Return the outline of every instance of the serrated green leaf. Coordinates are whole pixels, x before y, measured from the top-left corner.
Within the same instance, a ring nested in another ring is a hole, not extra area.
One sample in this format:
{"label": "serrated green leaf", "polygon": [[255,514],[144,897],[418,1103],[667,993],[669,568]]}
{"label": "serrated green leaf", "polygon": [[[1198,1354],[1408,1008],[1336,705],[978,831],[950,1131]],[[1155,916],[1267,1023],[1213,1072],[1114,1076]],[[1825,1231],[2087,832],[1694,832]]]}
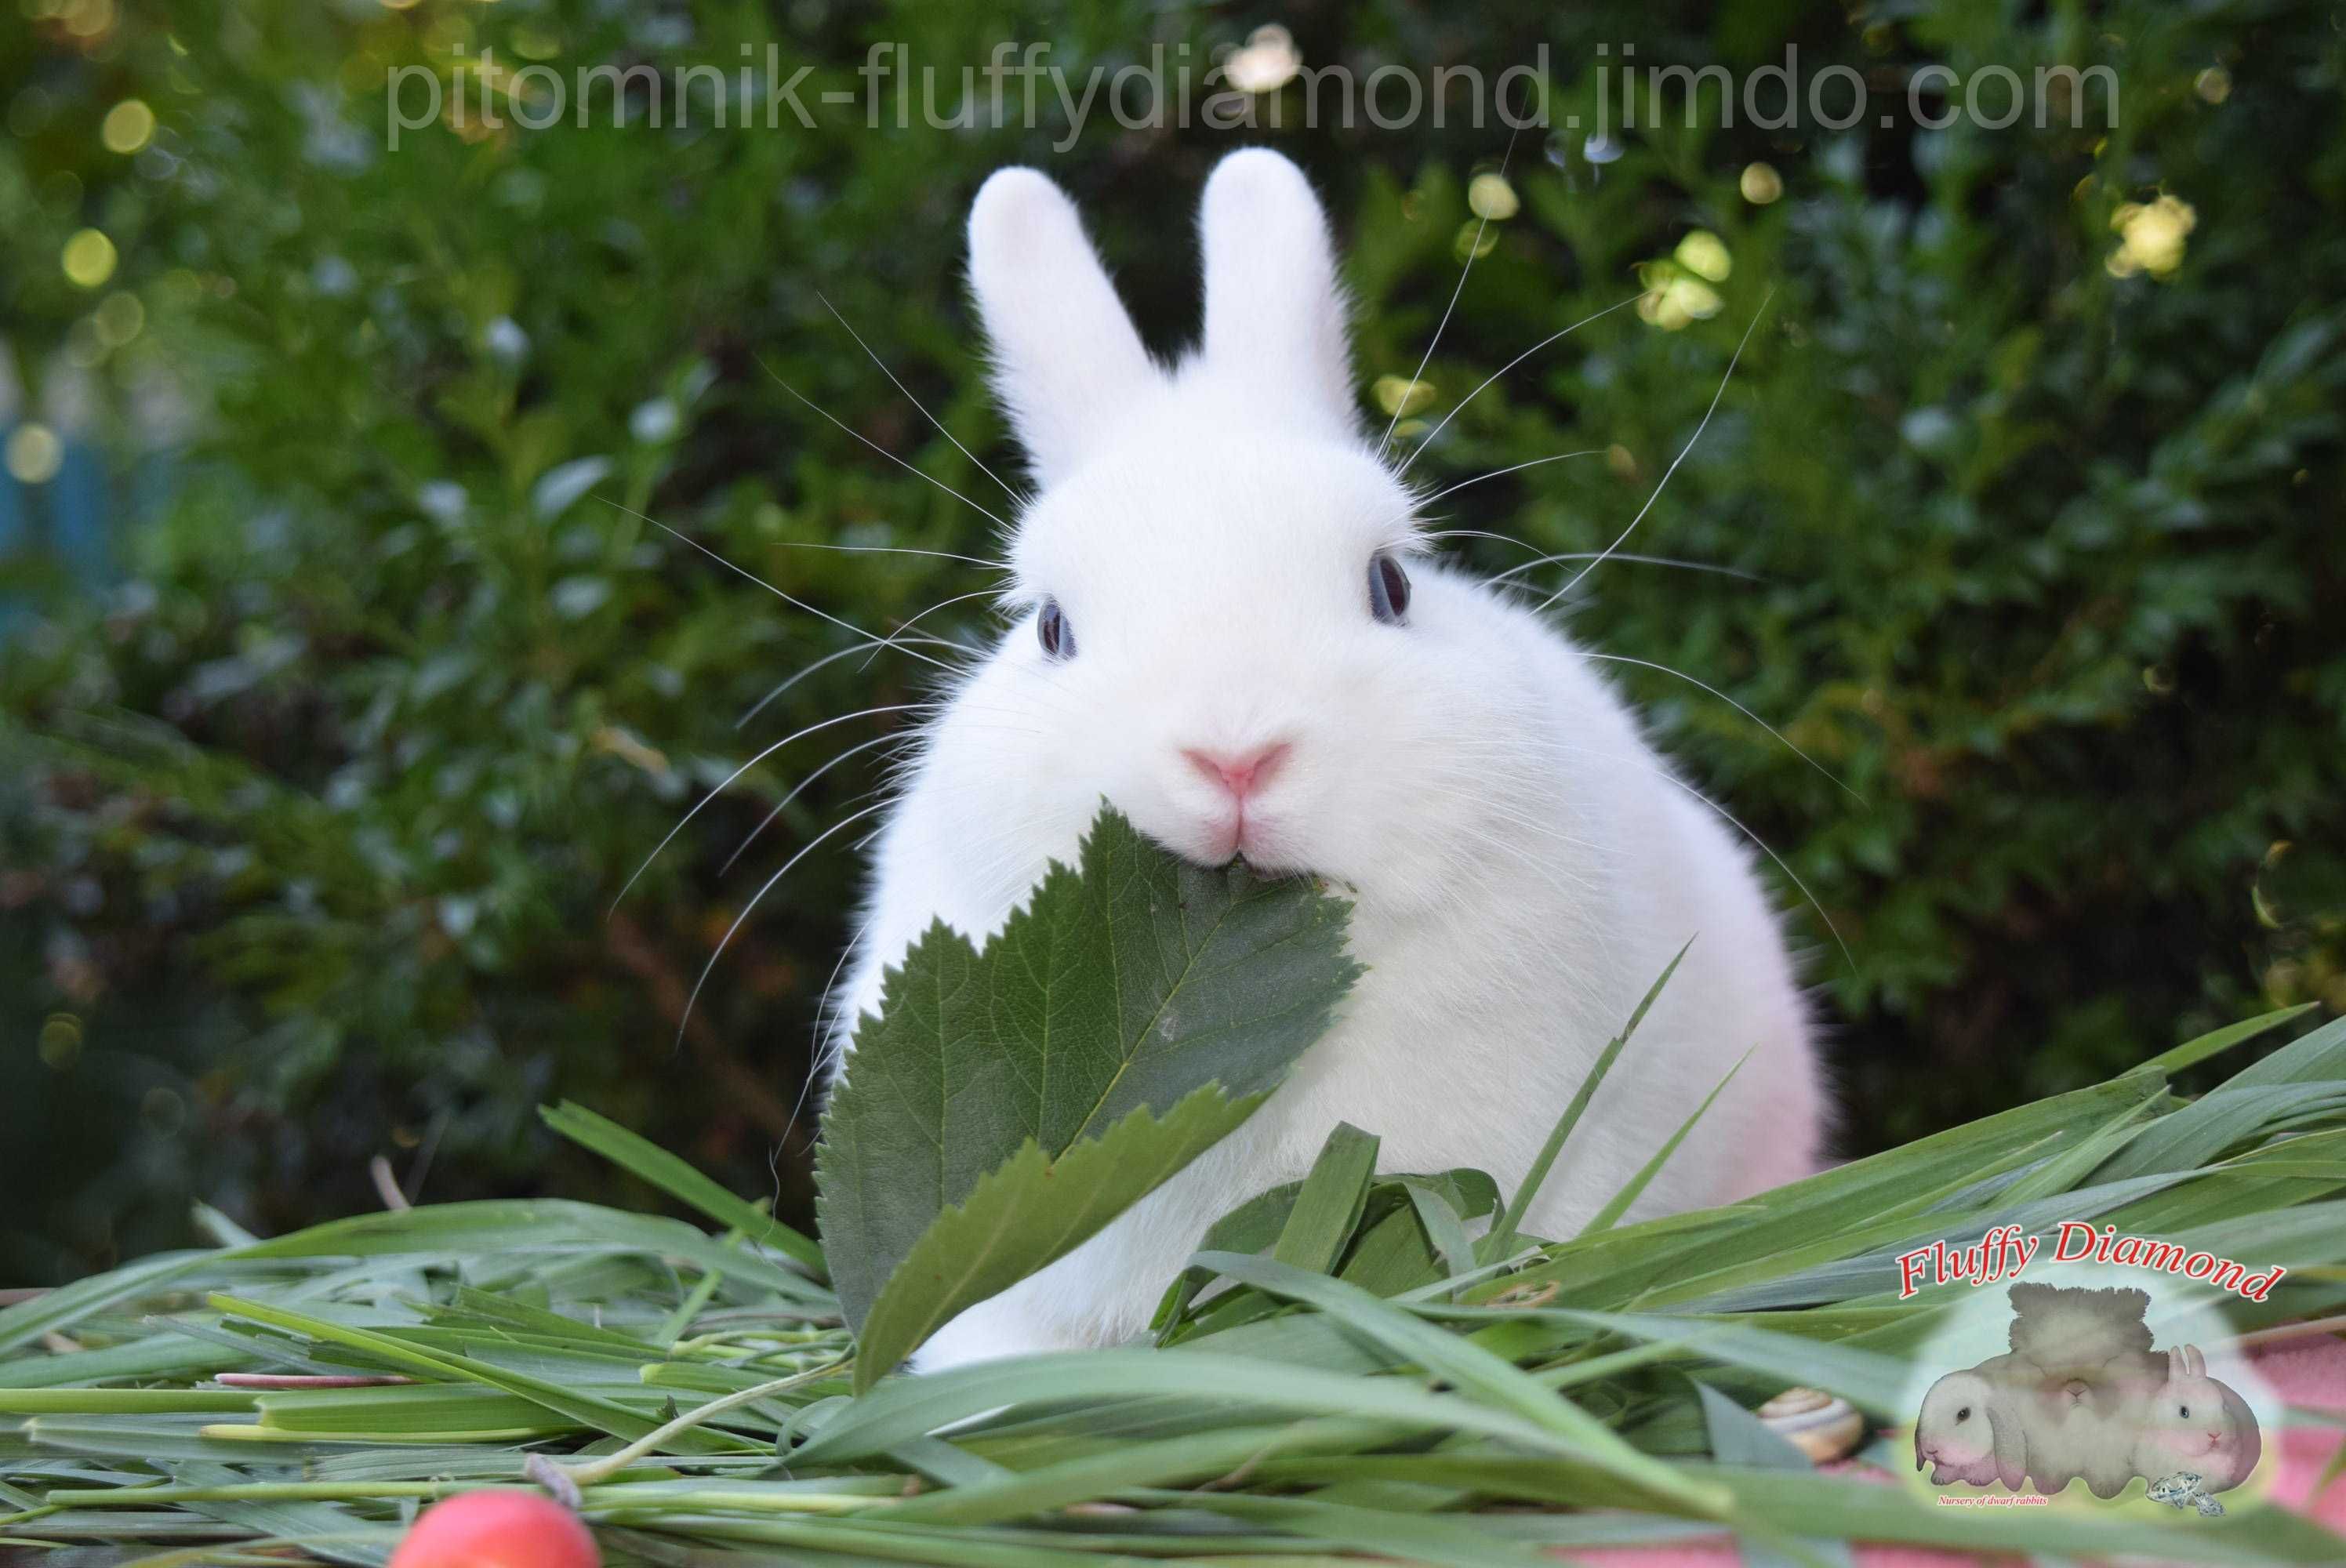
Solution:
{"label": "serrated green leaf", "polygon": [[854,1386],[859,1394],[900,1362],[955,1313],[1004,1289],[1069,1251],[1244,1121],[1266,1096],[1258,1094],[1235,1102],[1210,1084],[1193,1092],[1160,1120],[1147,1106],[1136,1108],[1101,1137],[1082,1139],[1054,1161],[1031,1140],[1000,1168],[983,1176],[966,1200],[939,1215],[889,1278],[860,1330]]}
{"label": "serrated green leaf", "polygon": [[885,979],[881,1013],[862,1020],[845,1078],[826,1113],[816,1166],[825,1257],[849,1322],[862,1329],[892,1273],[941,1217],[1030,1143],[1042,1167],[1144,1106],[1164,1113],[1210,1082],[1235,1105],[1265,1095],[1321,1030],[1358,969],[1342,952],[1349,907],[1299,879],[1262,880],[1240,865],[1211,870],[1185,863],[1148,843],[1121,815],[1105,809],[1080,847],[1079,871],[1055,864],[1030,900],[981,951],[941,923],[932,926]]}

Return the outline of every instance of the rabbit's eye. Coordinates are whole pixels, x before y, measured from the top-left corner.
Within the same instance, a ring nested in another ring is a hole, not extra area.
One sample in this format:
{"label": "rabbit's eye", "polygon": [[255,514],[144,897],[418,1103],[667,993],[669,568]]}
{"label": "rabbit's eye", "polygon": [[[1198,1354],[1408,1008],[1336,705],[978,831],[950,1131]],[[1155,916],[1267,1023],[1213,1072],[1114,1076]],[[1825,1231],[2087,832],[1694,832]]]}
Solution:
{"label": "rabbit's eye", "polygon": [[1056,599],[1046,599],[1036,623],[1039,639],[1048,657],[1063,660],[1072,658],[1076,652],[1076,643],[1072,629]]}
{"label": "rabbit's eye", "polygon": [[1972,1413],[1970,1407],[1962,1407],[1956,1413],[1955,1418],[1956,1421],[1961,1422],[1967,1420]]}
{"label": "rabbit's eye", "polygon": [[2187,1405],[2179,1406],[2179,1414],[2181,1418],[2188,1420],[2190,1416],[2190,1408]]}
{"label": "rabbit's eye", "polygon": [[1409,579],[1397,560],[1390,553],[1380,551],[1372,557],[1368,573],[1369,596],[1372,613],[1379,621],[1394,625],[1404,624],[1411,594]]}

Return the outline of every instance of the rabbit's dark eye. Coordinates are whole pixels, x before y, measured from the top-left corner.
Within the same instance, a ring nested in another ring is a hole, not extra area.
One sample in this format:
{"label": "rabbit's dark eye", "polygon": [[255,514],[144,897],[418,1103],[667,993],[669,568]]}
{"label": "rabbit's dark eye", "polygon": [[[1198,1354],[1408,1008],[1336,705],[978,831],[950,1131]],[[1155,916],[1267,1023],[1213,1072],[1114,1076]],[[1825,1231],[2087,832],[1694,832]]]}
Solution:
{"label": "rabbit's dark eye", "polygon": [[2182,1419],[2188,1419],[2190,1416],[2190,1408],[2187,1405],[2179,1406],[2179,1414]]}
{"label": "rabbit's dark eye", "polygon": [[1394,625],[1404,624],[1411,594],[1410,581],[1398,562],[1391,554],[1381,551],[1372,556],[1368,573],[1369,596],[1372,613],[1379,621]]}
{"label": "rabbit's dark eye", "polygon": [[1039,640],[1048,657],[1062,660],[1072,658],[1076,652],[1076,643],[1072,629],[1056,599],[1046,599],[1042,606],[1037,624]]}
{"label": "rabbit's dark eye", "polygon": [[1959,1422],[1967,1420],[1972,1413],[1970,1407],[1963,1407],[1956,1413],[1955,1420]]}

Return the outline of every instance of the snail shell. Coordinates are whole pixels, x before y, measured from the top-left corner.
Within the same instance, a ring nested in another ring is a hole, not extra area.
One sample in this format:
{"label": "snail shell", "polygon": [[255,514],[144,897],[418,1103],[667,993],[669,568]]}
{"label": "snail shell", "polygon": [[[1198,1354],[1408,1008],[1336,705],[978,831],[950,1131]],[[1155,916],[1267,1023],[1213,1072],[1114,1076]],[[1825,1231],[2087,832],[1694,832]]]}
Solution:
{"label": "snail shell", "polygon": [[1858,1447],[1865,1433],[1863,1416],[1843,1400],[1810,1388],[1792,1388],[1770,1400],[1756,1412],[1763,1424],[1801,1451],[1813,1462],[1821,1463],[1846,1456]]}

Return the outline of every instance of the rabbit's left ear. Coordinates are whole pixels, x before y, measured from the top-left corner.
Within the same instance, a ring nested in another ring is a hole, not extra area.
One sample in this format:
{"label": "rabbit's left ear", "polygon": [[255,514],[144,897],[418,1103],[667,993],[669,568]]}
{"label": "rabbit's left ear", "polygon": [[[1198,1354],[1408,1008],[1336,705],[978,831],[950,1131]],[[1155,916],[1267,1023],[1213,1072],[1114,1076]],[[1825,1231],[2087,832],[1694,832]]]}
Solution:
{"label": "rabbit's left ear", "polygon": [[1306,178],[1290,159],[1265,148],[1247,148],[1224,157],[1209,178],[1202,199],[1200,221],[1205,290],[1203,359],[1213,376],[1272,416],[1300,420],[1342,437],[1358,433],[1342,298],[1325,215]]}
{"label": "rabbit's left ear", "polygon": [[1998,1400],[1991,1400],[1984,1413],[1990,1425],[1993,1451],[1999,1481],[2014,1494],[2021,1492],[2028,1469],[2025,1431],[2017,1410]]}
{"label": "rabbit's left ear", "polygon": [[2204,1356],[2197,1347],[2187,1345],[2182,1349],[2185,1372],[2195,1377],[2203,1377],[2207,1374]]}

